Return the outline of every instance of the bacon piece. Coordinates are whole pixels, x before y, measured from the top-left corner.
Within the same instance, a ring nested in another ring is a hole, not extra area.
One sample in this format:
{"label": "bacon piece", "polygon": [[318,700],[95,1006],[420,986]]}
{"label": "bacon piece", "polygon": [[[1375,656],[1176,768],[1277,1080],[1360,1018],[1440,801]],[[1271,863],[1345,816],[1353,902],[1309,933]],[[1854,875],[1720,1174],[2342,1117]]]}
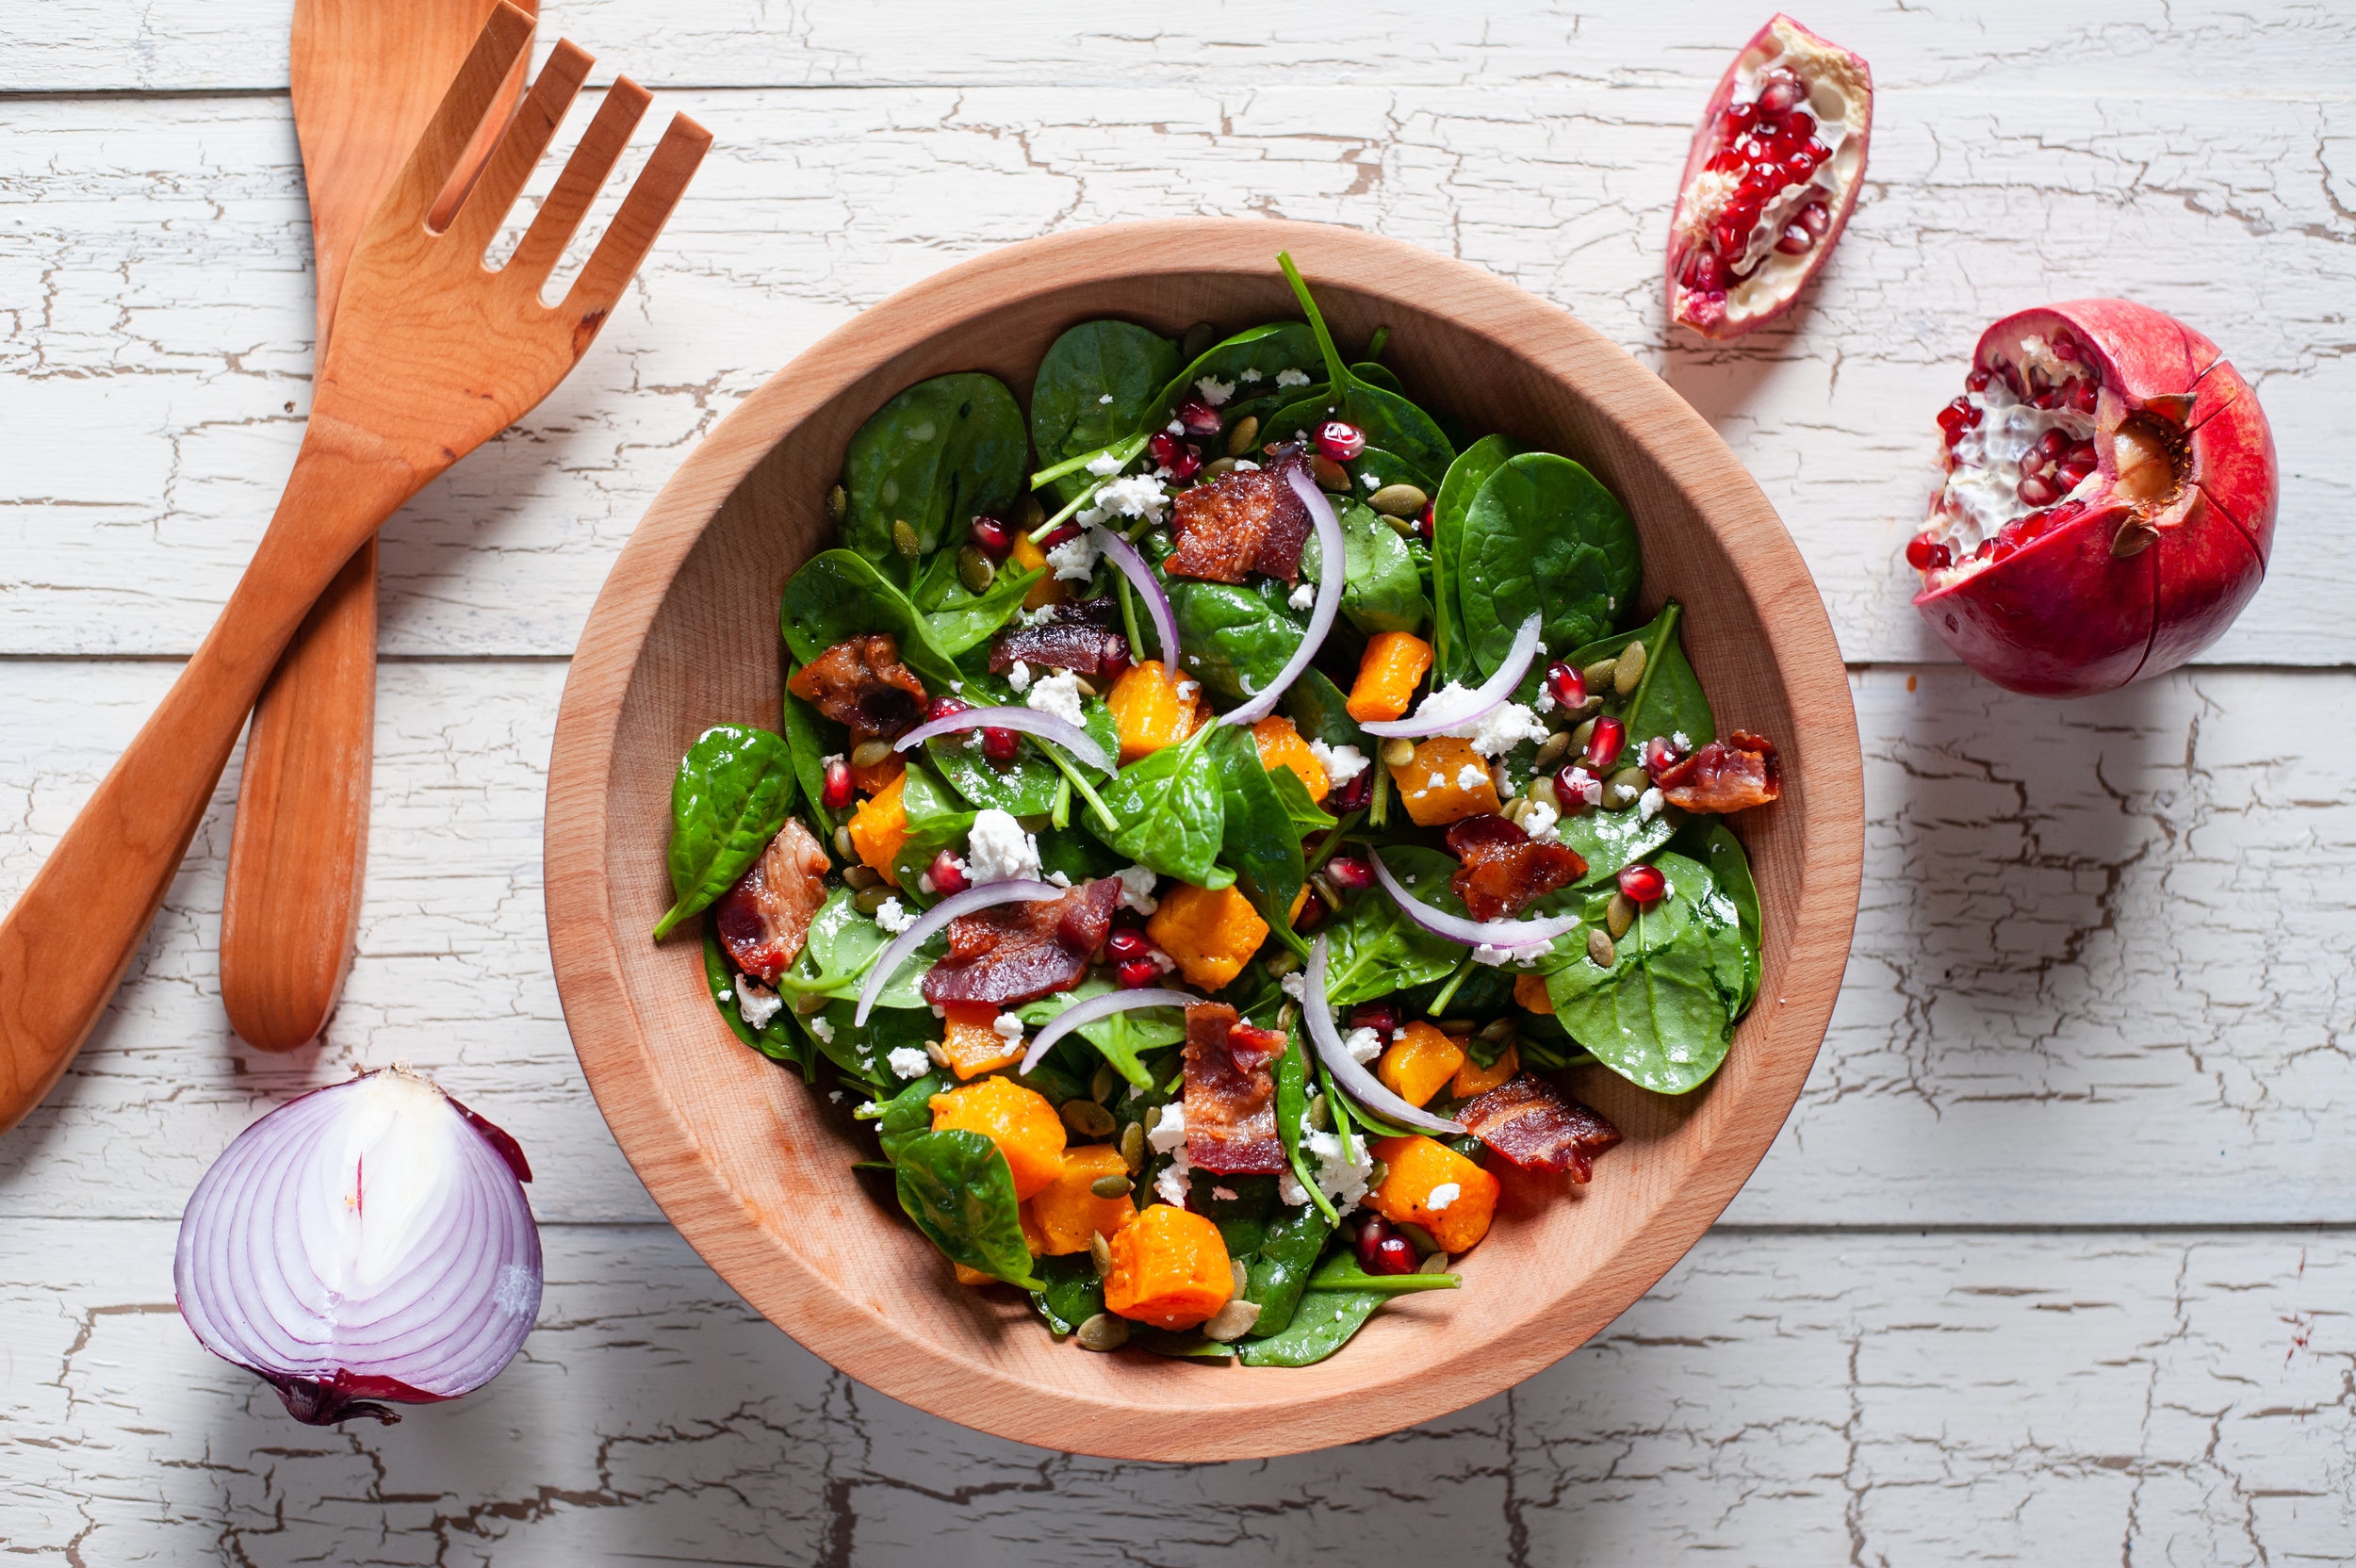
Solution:
{"label": "bacon piece", "polygon": [[1299,578],[1302,547],[1310,529],[1307,508],[1289,484],[1287,475],[1295,469],[1306,470],[1306,460],[1297,452],[1287,452],[1256,470],[1232,470],[1208,482],[1177,493],[1172,524],[1178,545],[1163,565],[1169,574],[1240,584],[1252,569],[1293,583]]}
{"label": "bacon piece", "polygon": [[999,905],[953,920],[948,926],[949,953],[925,974],[921,989],[928,1004],[990,1003],[1004,1007],[1019,1005],[1078,984],[1105,939],[1121,899],[1119,879],[1105,878],[1082,883],[1058,899]]}
{"label": "bacon piece", "polygon": [[1119,629],[1119,609],[1112,597],[1104,596],[1084,601],[1057,603],[1050,608],[1047,618],[1037,626],[1018,626],[1000,634],[993,644],[988,666],[994,673],[1005,674],[1014,662],[1073,671],[1083,675],[1117,674],[1127,666],[1130,655],[1126,637]]}
{"label": "bacon piece", "polygon": [[1220,1174],[1275,1174],[1287,1168],[1274,1112],[1274,1081],[1268,1066],[1285,1050],[1285,1035],[1241,1022],[1236,1009],[1224,1004],[1205,1003],[1187,1006],[1184,1103],[1188,1158],[1199,1168]]}
{"label": "bacon piece", "polygon": [[1459,1123],[1495,1152],[1523,1170],[1570,1173],[1574,1182],[1584,1184],[1591,1179],[1593,1159],[1623,1140],[1617,1129],[1591,1107],[1568,1100],[1550,1084],[1527,1072],[1517,1072],[1511,1080],[1472,1101],[1459,1111]]}
{"label": "bacon piece", "polygon": [[1449,883],[1474,920],[1487,921],[1517,915],[1537,898],[1576,883],[1586,873],[1587,864],[1578,853],[1560,843],[1533,841],[1523,828],[1499,815],[1484,814],[1460,819],[1448,829],[1446,843],[1463,863]]}
{"label": "bacon piece", "polygon": [[921,720],[928,695],[920,678],[898,660],[896,638],[887,632],[855,636],[834,645],[794,673],[786,684],[793,694],[816,707],[826,718],[850,727],[854,745],[874,737],[895,737]]}
{"label": "bacon piece", "polygon": [[1727,813],[1777,800],[1780,791],[1780,763],[1775,744],[1761,736],[1738,730],[1723,740],[1712,741],[1656,776],[1655,783],[1668,803],[1689,812]]}
{"label": "bacon piece", "polygon": [[716,933],[732,964],[741,973],[772,987],[801,952],[810,922],[827,896],[824,879],[831,864],[820,844],[799,820],[791,817],[750,869],[712,907]]}

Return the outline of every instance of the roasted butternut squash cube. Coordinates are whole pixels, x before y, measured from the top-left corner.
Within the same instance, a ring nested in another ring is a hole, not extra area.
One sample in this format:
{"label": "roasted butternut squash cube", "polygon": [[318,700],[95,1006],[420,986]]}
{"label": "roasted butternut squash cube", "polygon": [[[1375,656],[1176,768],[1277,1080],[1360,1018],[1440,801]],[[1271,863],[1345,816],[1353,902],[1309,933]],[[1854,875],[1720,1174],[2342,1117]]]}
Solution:
{"label": "roasted butternut squash cube", "polygon": [[1124,765],[1190,736],[1204,720],[1201,685],[1189,681],[1190,692],[1182,697],[1179,678],[1170,675],[1157,660],[1133,665],[1120,677],[1104,699],[1116,724],[1120,741],[1120,762]]}
{"label": "roasted butternut squash cube", "polygon": [[1389,1167],[1383,1183],[1368,1195],[1367,1205],[1394,1223],[1414,1223],[1426,1231],[1451,1255],[1470,1249],[1484,1236],[1492,1221],[1501,1186],[1497,1178],[1458,1152],[1430,1137],[1415,1135],[1376,1140],[1371,1146],[1374,1156]]}
{"label": "roasted butternut squash cube", "polygon": [[1486,760],[1474,751],[1468,739],[1440,735],[1417,742],[1412,760],[1392,769],[1392,778],[1413,823],[1424,826],[1445,825],[1469,816],[1497,813],[1501,804]]}
{"label": "roasted butternut squash cube", "polygon": [[1018,571],[1040,570],[1043,574],[1027,591],[1023,602],[1024,610],[1036,610],[1056,602],[1069,596],[1069,590],[1049,566],[1043,550],[1021,528],[1011,528],[1013,542],[1008,565]]}
{"label": "roasted butternut squash cube", "polygon": [[1528,1013],[1552,1016],[1555,1010],[1543,975],[1534,971],[1524,971],[1515,975],[1513,997],[1515,1004]]}
{"label": "roasted butternut squash cube", "polygon": [[1042,1240],[1034,1250],[1048,1256],[1088,1251],[1092,1236],[1100,1233],[1110,1240],[1134,1219],[1137,1212],[1130,1196],[1106,1199],[1095,1197],[1090,1184],[1104,1176],[1128,1175],[1119,1149],[1105,1143],[1066,1149],[1060,1174],[1024,1207],[1036,1216]]}
{"label": "roasted butternut squash cube", "polygon": [[1269,934],[1269,927],[1241,890],[1233,885],[1216,891],[1182,883],[1160,896],[1158,907],[1147,923],[1148,934],[1177,964],[1186,981],[1206,991],[1216,991],[1234,979]]}
{"label": "roasted butternut squash cube", "polygon": [[1387,1046],[1376,1065],[1377,1076],[1386,1086],[1420,1108],[1457,1074],[1466,1060],[1463,1048],[1429,1021],[1418,1020],[1407,1024]]}
{"label": "roasted butternut squash cube", "polygon": [[848,827],[853,845],[862,862],[884,877],[888,884],[895,888],[900,886],[893,869],[893,860],[908,839],[908,822],[904,800],[905,771],[875,794],[859,801]]}
{"label": "roasted butternut squash cube", "polygon": [[1468,1056],[1454,1076],[1449,1087],[1450,1098],[1460,1101],[1471,1099],[1498,1086],[1511,1079],[1519,1070],[1517,1047],[1508,1044],[1491,1067],[1481,1068]]}
{"label": "roasted butternut squash cube", "polygon": [[1393,631],[1379,633],[1368,641],[1345,710],[1360,723],[1395,721],[1404,715],[1412,704],[1415,689],[1432,664],[1432,646],[1412,633]]}
{"label": "roasted butternut squash cube", "polygon": [[902,777],[906,771],[907,760],[896,752],[879,762],[867,766],[853,765],[850,770],[854,790],[871,796],[881,792]]}
{"label": "roasted butternut squash cube", "polygon": [[1104,1282],[1104,1305],[1115,1315],[1169,1330],[1181,1330],[1200,1326],[1228,1301],[1234,1290],[1230,1258],[1219,1227],[1206,1217],[1169,1204],[1153,1204],[1109,1239],[1113,1266]]}
{"label": "roasted butternut squash cube", "polygon": [[1019,1034],[1011,1041],[998,1032],[994,1024],[1001,1012],[992,1004],[949,1003],[945,1007],[942,1051],[960,1081],[1019,1062],[1026,1048]]}
{"label": "roasted butternut squash cube", "polygon": [[1028,1200],[1060,1174],[1067,1135],[1064,1125],[1046,1098],[1002,1076],[990,1076],[931,1097],[932,1130],[963,1129],[990,1137],[1006,1160],[1018,1200]]}
{"label": "roasted butternut squash cube", "polygon": [[1252,728],[1262,764],[1271,774],[1281,767],[1290,767],[1307,789],[1312,801],[1322,801],[1332,786],[1322,764],[1290,718],[1271,713],[1258,720]]}

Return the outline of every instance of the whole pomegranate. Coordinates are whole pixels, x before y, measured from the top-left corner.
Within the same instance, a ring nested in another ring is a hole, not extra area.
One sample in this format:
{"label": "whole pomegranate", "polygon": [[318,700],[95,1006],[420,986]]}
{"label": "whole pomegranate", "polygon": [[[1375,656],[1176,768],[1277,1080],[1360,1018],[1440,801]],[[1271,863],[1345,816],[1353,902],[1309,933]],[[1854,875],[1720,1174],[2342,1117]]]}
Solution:
{"label": "whole pomegranate", "polygon": [[2120,299],[2093,299],[2025,310],[1992,324],[1979,339],[1964,393],[1940,412],[1945,477],[1931,503],[1927,526],[1906,549],[1924,583],[1914,602],[1935,630],[1968,664],[2002,686],[2034,695],[2069,696],[2105,691],[2174,668],[2217,639],[2258,588],[2267,563],[2279,495],[2272,434],[2254,392],[2208,338],[2164,313]]}
{"label": "whole pomegranate", "polygon": [[1782,315],[1829,253],[1858,198],[1870,138],[1873,91],[1870,69],[1863,59],[1778,13],[1745,45],[1719,82],[1693,136],[1672,223],[1665,265],[1671,317],[1710,338],[1733,338]]}

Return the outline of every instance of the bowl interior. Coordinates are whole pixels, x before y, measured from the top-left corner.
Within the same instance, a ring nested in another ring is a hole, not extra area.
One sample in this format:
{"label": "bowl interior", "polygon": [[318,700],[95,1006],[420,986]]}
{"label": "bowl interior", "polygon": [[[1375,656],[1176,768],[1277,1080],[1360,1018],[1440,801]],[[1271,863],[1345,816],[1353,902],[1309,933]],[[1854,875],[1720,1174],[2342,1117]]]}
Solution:
{"label": "bowl interior", "polygon": [[[1841,662],[1812,582],[1768,504],[1708,427],[1652,375],[1563,313],[1483,272],[1376,237],[1311,225],[1220,220],[1125,226],[1032,242],[962,266],[877,306],[785,368],[693,456],[638,530],[590,620],[561,719],[548,816],[549,926],[568,1020],[600,1104],[655,1198],[717,1270],[779,1326],[860,1380],[951,1419],[1049,1446],[1123,1456],[1202,1460],[1286,1451],[1369,1436],[1478,1400],[1559,1358],[1610,1321],[1680,1256],[1746,1178],[1789,1111],[1820,1042],[1848,944],[1861,834],[1857,737]],[[1599,1068],[1573,1073],[1572,1086],[1627,1135],[1587,1188],[1507,1174],[1497,1224],[1464,1264],[1464,1287],[1388,1306],[1341,1354],[1306,1370],[1252,1369],[1088,1353],[1049,1338],[1012,1289],[964,1290],[879,1188],[849,1170],[870,1140],[841,1105],[739,1045],[714,1015],[692,938],[655,947],[646,935],[667,904],[668,792],[679,756],[713,723],[777,724],[783,664],[775,619],[780,584],[831,536],[822,505],[859,423],[905,385],[946,371],[989,370],[1027,400],[1031,372],[1059,331],[1089,317],[1124,316],[1174,336],[1201,319],[1229,330],[1298,314],[1273,259],[1282,246],[1303,267],[1345,351],[1387,324],[1386,361],[1427,406],[1583,462],[1628,505],[1644,543],[1644,612],[1671,596],[1685,603],[1684,641],[1721,722],[1775,737],[1786,760],[1784,799],[1732,821],[1752,859],[1764,914],[1764,985],[1723,1070],[1681,1101],[1648,1095]]]}

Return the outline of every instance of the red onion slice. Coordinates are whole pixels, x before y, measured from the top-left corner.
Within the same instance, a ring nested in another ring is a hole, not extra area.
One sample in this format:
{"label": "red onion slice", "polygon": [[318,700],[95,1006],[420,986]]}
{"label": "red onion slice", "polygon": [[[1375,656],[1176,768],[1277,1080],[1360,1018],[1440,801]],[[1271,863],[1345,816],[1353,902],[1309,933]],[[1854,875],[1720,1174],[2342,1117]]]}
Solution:
{"label": "red onion slice", "polygon": [[1299,466],[1287,471],[1287,480],[1309,512],[1320,547],[1320,580],[1309,626],[1297,650],[1266,689],[1220,717],[1223,724],[1248,727],[1270,712],[1296,678],[1309,664],[1333,628],[1340,607],[1347,573],[1344,539],[1338,519],[1329,500]]}
{"label": "red onion slice", "polygon": [[1458,1123],[1429,1113],[1395,1093],[1349,1053],[1333,1021],[1332,1008],[1327,1000],[1328,937],[1321,933],[1313,944],[1304,975],[1303,1016],[1317,1054],[1341,1086],[1372,1112],[1398,1125],[1410,1126],[1443,1135],[1455,1135],[1464,1131]]}
{"label": "red onion slice", "polygon": [[924,913],[879,954],[862,987],[855,1013],[855,1024],[863,1027],[876,1000],[901,964],[935,934],[959,916],[1005,903],[1043,901],[1062,897],[1069,889],[1026,879],[988,883],[947,897]]}
{"label": "red onion slice", "polygon": [[1378,880],[1410,920],[1428,932],[1464,945],[1513,949],[1547,942],[1580,924],[1580,916],[1572,914],[1525,921],[1503,920],[1481,922],[1448,914],[1416,899],[1389,871],[1379,852],[1368,852]]}
{"label": "red onion slice", "polygon": [[1126,538],[1100,525],[1092,525],[1088,532],[1102,553],[1126,577],[1144,600],[1159,644],[1161,662],[1174,679],[1178,671],[1179,643],[1174,614],[1166,592],[1142,556]]}
{"label": "red onion slice", "polygon": [[1104,773],[1114,772],[1113,762],[1097,741],[1083,729],[1061,718],[1028,707],[993,706],[968,708],[941,718],[928,721],[908,730],[895,743],[895,751],[906,751],[932,737],[975,728],[999,727],[1017,730],[1057,744],[1087,764]]}
{"label": "red onion slice", "polygon": [[183,1317],[206,1349],[270,1380],[297,1420],[321,1425],[362,1414],[399,1420],[381,1401],[429,1402],[458,1396],[487,1384],[510,1361],[535,1321],[544,1276],[537,1231],[508,1152],[514,1141],[457,1105],[430,1082],[397,1066],[312,1092],[268,1114],[242,1132],[202,1179],[185,1212],[175,1249],[174,1283]]}
{"label": "red onion slice", "polygon": [[1434,735],[1475,722],[1507,700],[1520,684],[1533,660],[1542,649],[1542,614],[1534,612],[1525,619],[1497,671],[1481,686],[1440,710],[1434,697],[1428,696],[1418,713],[1398,720],[1363,723],[1360,727],[1370,734],[1384,738],[1420,738]]}
{"label": "red onion slice", "polygon": [[1033,1071],[1051,1047],[1068,1034],[1086,1024],[1121,1012],[1154,1006],[1186,1006],[1199,1003],[1201,998],[1175,989],[1151,988],[1115,992],[1075,1003],[1043,1025],[1029,1046],[1018,1070],[1025,1074]]}

